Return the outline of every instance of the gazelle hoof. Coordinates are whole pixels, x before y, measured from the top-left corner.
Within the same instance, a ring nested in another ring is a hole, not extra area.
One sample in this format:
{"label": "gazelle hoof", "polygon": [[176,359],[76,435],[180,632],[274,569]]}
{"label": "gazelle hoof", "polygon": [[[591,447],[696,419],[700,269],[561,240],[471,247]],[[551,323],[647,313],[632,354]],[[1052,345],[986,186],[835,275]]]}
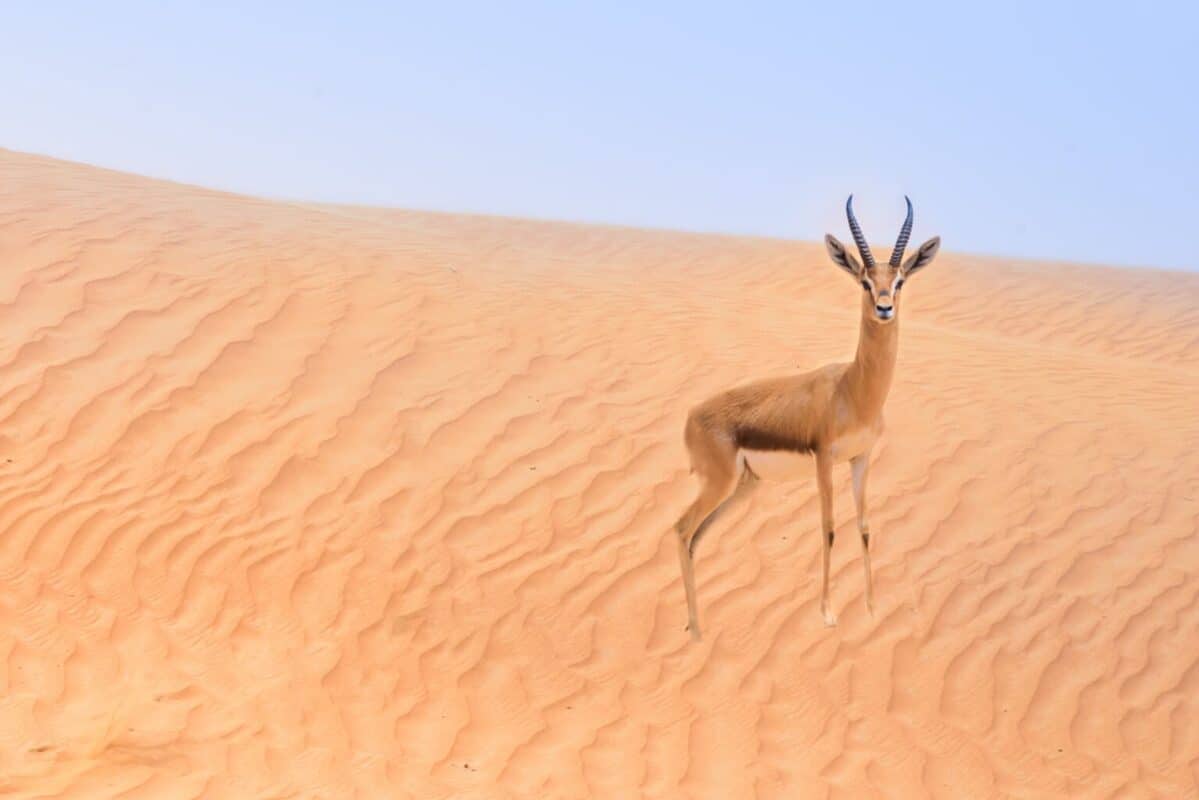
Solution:
{"label": "gazelle hoof", "polygon": [[701,641],[701,635],[700,630],[697,624],[688,624],[687,629],[690,633],[690,637],[693,642],[697,642]]}
{"label": "gazelle hoof", "polygon": [[826,627],[835,627],[837,624],[837,615],[828,609],[822,609],[822,615]]}

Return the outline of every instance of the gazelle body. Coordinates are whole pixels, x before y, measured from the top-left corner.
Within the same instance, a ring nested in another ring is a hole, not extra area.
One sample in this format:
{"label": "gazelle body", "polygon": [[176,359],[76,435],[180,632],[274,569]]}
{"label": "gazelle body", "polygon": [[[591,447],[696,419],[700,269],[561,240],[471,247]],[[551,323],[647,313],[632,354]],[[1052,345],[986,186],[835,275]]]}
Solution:
{"label": "gazelle body", "polygon": [[683,437],[701,486],[697,498],[675,525],[692,639],[700,639],[693,564],[696,545],[723,505],[741,489],[751,486],[765,465],[775,468],[779,455],[814,457],[821,507],[823,558],[821,609],[826,625],[835,625],[836,618],[829,606],[829,561],[834,538],[832,468],[834,464],[849,461],[863,555],[866,606],[873,611],[870,565],[870,532],[865,497],[870,455],[884,427],[882,412],[895,369],[898,346],[899,292],[906,278],[933,260],[939,247],[939,238],[933,237],[905,262],[901,261],[912,224],[912,208],[909,200],[907,217],[888,265],[876,264],[854,216],[851,196],[846,206],[849,224],[863,260],[861,264],[831,235],[824,237],[832,261],[855,278],[862,288],[860,334],[853,362],[828,365],[799,375],[763,380],[727,390],[694,407],[688,417]]}

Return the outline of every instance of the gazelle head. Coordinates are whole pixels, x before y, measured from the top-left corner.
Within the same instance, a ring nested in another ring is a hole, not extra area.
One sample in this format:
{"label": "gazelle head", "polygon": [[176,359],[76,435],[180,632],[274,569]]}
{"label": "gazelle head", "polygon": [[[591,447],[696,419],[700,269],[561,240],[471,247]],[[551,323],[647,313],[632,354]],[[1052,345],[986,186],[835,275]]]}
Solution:
{"label": "gazelle head", "polygon": [[940,237],[932,237],[904,262],[903,257],[913,224],[913,207],[906,195],[907,214],[889,261],[885,266],[876,263],[852,209],[852,194],[845,205],[849,226],[862,260],[862,264],[832,235],[825,235],[825,243],[831,259],[859,282],[863,290],[863,310],[873,321],[885,325],[897,317],[900,290],[907,278],[933,260],[940,246]]}

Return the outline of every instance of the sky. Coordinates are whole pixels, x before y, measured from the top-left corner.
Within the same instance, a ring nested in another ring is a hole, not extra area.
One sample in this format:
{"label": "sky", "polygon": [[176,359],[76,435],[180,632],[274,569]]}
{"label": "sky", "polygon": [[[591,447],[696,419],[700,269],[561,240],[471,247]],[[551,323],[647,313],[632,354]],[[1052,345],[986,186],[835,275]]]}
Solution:
{"label": "sky", "polygon": [[113,2],[7,4],[0,17],[0,146],[261,196],[814,239],[829,231],[845,240],[844,199],[849,192],[870,240],[889,246],[903,217],[905,192],[916,204],[915,240],[939,233],[948,251],[1194,269],[1199,260],[1189,249],[1199,215],[1199,3],[963,2],[603,3],[179,3]]}

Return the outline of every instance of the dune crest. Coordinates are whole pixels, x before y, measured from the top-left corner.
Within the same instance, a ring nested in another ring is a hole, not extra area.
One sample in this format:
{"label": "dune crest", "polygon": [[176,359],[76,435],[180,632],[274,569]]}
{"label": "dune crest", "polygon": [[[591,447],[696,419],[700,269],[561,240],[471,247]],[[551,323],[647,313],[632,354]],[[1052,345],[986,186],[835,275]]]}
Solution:
{"label": "dune crest", "polygon": [[[706,639],[691,646],[671,526],[694,492],[680,433],[687,408],[721,387],[852,356],[858,291],[815,244],[260,200],[0,150],[0,795],[7,797],[829,797],[1199,797],[1199,454],[1199,275],[1022,262],[944,254],[906,290],[898,370],[871,479],[876,618],[864,614],[857,542],[843,535],[833,553],[833,598],[841,624],[826,630],[819,617],[819,510],[812,480],[765,485],[712,528],[696,560]],[[838,532],[854,530],[848,472],[836,471]]]}

